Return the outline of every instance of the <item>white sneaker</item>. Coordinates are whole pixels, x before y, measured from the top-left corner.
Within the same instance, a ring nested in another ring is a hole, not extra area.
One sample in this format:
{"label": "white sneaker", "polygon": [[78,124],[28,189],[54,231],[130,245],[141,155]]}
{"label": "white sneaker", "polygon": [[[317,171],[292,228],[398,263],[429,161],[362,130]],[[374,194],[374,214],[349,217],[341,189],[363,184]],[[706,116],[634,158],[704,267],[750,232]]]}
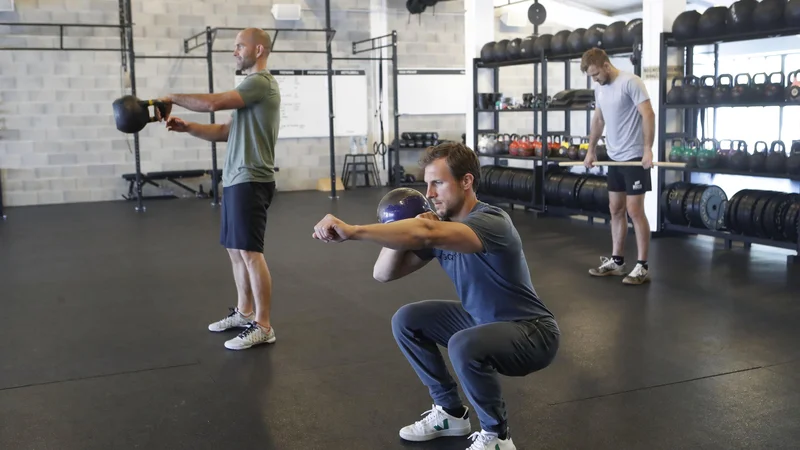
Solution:
{"label": "white sneaker", "polygon": [[643,283],[649,281],[648,277],[649,273],[648,269],[646,269],[639,263],[637,263],[633,270],[623,279],[623,283],[633,285],[638,285]]}
{"label": "white sneaker", "polygon": [[517,450],[510,436],[505,440],[500,439],[496,433],[493,433],[483,430],[480,432],[476,432],[468,437],[474,441],[472,445],[466,450]]}
{"label": "white sneaker", "polygon": [[590,269],[589,274],[593,276],[608,276],[613,275],[620,276],[624,275],[625,263],[619,265],[615,262],[613,258],[601,257],[601,264],[599,267]]}
{"label": "white sneaker", "polygon": [[412,424],[402,428],[399,433],[400,437],[405,440],[418,442],[431,440],[439,437],[450,436],[465,436],[470,433],[471,427],[468,416],[468,406],[463,418],[454,417],[445,412],[441,406],[433,405],[432,409],[421,413],[425,418]]}
{"label": "white sneaker", "polygon": [[225,342],[225,347],[232,350],[240,350],[247,349],[253,346],[266,343],[270,344],[275,342],[276,338],[273,326],[267,331],[264,327],[260,326],[257,322],[253,321],[246,326],[248,327],[236,337]]}
{"label": "white sneaker", "polygon": [[223,319],[217,322],[211,323],[208,327],[209,330],[213,332],[221,332],[233,328],[247,327],[249,323],[255,319],[255,312],[252,312],[247,316],[242,315],[238,310],[238,308],[229,308],[232,312]]}

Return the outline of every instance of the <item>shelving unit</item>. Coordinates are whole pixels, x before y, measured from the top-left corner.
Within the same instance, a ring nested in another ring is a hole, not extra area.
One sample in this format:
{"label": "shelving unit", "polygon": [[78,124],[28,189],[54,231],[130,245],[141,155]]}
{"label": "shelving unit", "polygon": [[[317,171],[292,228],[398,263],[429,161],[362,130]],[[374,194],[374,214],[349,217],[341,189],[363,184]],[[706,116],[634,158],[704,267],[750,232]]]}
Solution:
{"label": "shelving unit", "polygon": [[[713,169],[659,167],[659,181],[654,188],[660,202],[657,211],[657,222],[660,228],[656,235],[703,235],[723,239],[726,248],[730,249],[733,242],[742,242],[746,248],[756,244],[796,251],[786,259],[790,262],[796,262],[800,253],[800,239],[796,242],[782,241],[732,232],[724,228],[719,230],[673,224],[667,221],[661,203],[662,192],[666,189],[668,183],[665,179],[668,173],[681,172],[676,181],[692,182],[692,174],[697,173],[716,175],[730,175],[757,178],[767,178],[800,181],[800,176],[787,174],[764,172],[737,171],[722,167]],[[741,103],[722,103],[710,105],[667,103],[667,94],[671,87],[667,82],[667,71],[661,70],[659,86],[660,92],[658,134],[658,161],[668,161],[667,149],[671,139],[685,137],[690,139],[697,137],[697,122],[700,111],[714,109],[716,122],[716,108],[732,108],[781,107],[781,118],[779,126],[783,128],[783,108],[800,106],[800,104],[783,101],[768,102],[760,101]],[[660,39],[660,67],[668,67],[667,62],[668,52],[672,49],[683,49],[685,53],[684,77],[693,75],[694,57],[695,46],[714,45],[714,69],[715,79],[719,76],[719,44],[799,35],[799,28],[782,28],[763,31],[756,31],[709,38],[698,38],[680,41],[671,33],[662,33]],[[670,110],[683,110],[683,132],[666,133],[666,113]],[[788,153],[792,142],[787,142],[786,147]],[[795,182],[792,191],[796,193],[798,186]],[[712,136],[716,139],[716,125]]]}
{"label": "shelving unit", "polygon": [[[554,107],[546,104],[540,108],[512,109],[504,110],[475,108],[473,112],[473,137],[472,148],[477,151],[479,134],[500,134],[499,123],[500,114],[524,113],[534,113],[534,126],[531,134],[540,135],[543,143],[547,143],[549,136],[571,136],[571,113],[577,111],[585,111],[587,137],[589,133],[593,107]],[[493,158],[495,165],[507,165],[507,160],[520,160],[533,161],[535,178],[541,182],[534,182],[530,202],[482,195],[489,201],[518,205],[537,212],[565,215],[586,215],[591,223],[596,218],[608,221],[611,216],[603,213],[559,206],[548,206],[545,196],[545,187],[548,170],[555,163],[571,160],[569,158],[550,157],[547,151],[543,151],[541,157],[533,156],[517,156],[506,154],[494,155],[478,154],[482,158]],[[565,90],[571,89],[571,63],[582,58],[583,52],[558,55],[549,55],[543,53],[533,58],[496,62],[484,62],[479,58],[473,59],[473,96],[478,97],[478,70],[483,69],[493,70],[493,92],[499,92],[499,73],[501,68],[506,67],[532,65],[534,74],[533,87],[533,97],[542,94],[545,98],[562,90],[550,93],[548,87],[548,65],[563,63],[565,68]],[[632,47],[604,49],[610,58],[624,56],[630,57],[634,67],[634,73],[641,77],[641,44],[637,43]],[[565,112],[565,130],[549,130],[548,125],[548,112]],[[494,128],[489,129],[478,129],[479,114],[493,113]],[[591,89],[591,79],[587,76],[586,89]],[[542,89],[539,93],[539,85],[540,69],[542,76],[541,81]]]}

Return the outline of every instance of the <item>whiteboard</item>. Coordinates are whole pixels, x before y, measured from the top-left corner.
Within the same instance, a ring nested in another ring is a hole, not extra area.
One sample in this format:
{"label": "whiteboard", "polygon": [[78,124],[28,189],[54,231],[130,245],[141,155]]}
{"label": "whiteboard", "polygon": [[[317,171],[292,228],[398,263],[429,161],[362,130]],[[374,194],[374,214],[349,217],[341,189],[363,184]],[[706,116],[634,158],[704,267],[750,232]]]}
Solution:
{"label": "whiteboard", "polygon": [[[279,139],[294,138],[329,137],[328,79],[326,70],[297,70],[271,69],[270,72],[278,83],[281,95],[281,112]],[[333,76],[334,94],[334,136],[367,136],[369,116],[367,97],[368,92],[366,74],[364,70],[335,70]],[[237,86],[245,77],[237,74],[235,81]]]}
{"label": "whiteboard", "polygon": [[467,97],[472,90],[467,84],[467,77],[464,69],[398,69],[398,113],[404,115],[467,114]]}

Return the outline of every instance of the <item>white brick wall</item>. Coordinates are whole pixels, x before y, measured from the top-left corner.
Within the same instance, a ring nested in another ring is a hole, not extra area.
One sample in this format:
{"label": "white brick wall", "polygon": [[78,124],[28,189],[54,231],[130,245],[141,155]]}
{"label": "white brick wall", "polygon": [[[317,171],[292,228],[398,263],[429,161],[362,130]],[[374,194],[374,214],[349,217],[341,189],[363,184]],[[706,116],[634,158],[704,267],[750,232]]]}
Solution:
{"label": "white brick wall", "polygon": [[[134,172],[133,137],[122,134],[115,129],[110,103],[125,93],[120,54],[115,51],[27,51],[0,51],[0,176],[3,180],[4,202],[7,206],[120,199],[129,187],[120,175]],[[270,13],[272,2],[249,0],[137,0],[132,3],[136,52],[140,55],[182,55],[184,38],[204,31],[206,27],[273,27],[324,28],[324,0],[281,0],[303,5],[301,23],[276,25]],[[463,1],[453,1],[437,6],[435,15],[426,11],[420,25],[416,16],[409,21],[404,2],[389,2],[389,29],[398,31],[400,66],[463,67]],[[155,123],[139,133],[142,171],[211,168],[209,143],[184,135],[171,135]],[[17,12],[0,14],[0,21],[118,24],[118,0],[28,0],[17,2]],[[137,97],[152,98],[171,92],[208,92],[206,60],[172,60],[136,59]],[[281,140],[276,155],[281,171],[278,175],[280,190],[315,189],[317,179],[329,177],[329,146],[327,138]],[[334,56],[351,56],[352,41],[370,38],[370,0],[336,0],[330,16],[336,33],[333,44]],[[58,47],[58,27],[1,27],[0,46]],[[65,46],[113,48],[119,47],[119,29],[66,28]],[[463,115],[403,119],[402,129],[435,129],[445,138],[459,139],[464,127]],[[280,33],[275,49],[324,50],[323,33]],[[325,55],[275,53],[269,60],[270,67],[326,68]],[[234,67],[230,52],[214,54],[214,89],[218,92],[232,88]],[[218,33],[215,49],[232,49],[235,31]],[[350,146],[350,138],[337,138],[337,173]],[[207,123],[209,115],[190,113],[176,107],[176,114],[187,119]],[[339,62],[334,67],[368,69],[368,62]],[[225,143],[217,143],[218,163],[222,167],[225,155]],[[227,120],[229,112],[217,113],[217,123]],[[387,142],[392,140],[391,124],[387,124]],[[203,47],[191,53],[203,56]]]}

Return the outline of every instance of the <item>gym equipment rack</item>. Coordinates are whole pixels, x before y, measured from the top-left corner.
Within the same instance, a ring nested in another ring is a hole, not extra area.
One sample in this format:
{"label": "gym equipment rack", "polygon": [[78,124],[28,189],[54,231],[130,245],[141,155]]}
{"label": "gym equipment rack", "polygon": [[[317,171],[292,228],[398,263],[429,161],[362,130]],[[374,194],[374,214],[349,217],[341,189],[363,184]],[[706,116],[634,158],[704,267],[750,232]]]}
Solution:
{"label": "gym equipment rack", "polygon": [[[657,217],[657,229],[653,231],[653,237],[662,237],[684,235],[704,235],[724,240],[724,248],[728,250],[732,248],[732,241],[742,242],[744,247],[749,249],[754,244],[769,246],[795,251],[795,255],[787,255],[787,263],[800,262],[800,239],[796,242],[782,241],[736,233],[723,229],[717,230],[672,224],[666,219],[662,206],[662,196],[668,184],[665,180],[667,173],[680,172],[676,180],[671,180],[669,184],[677,181],[692,182],[692,174],[697,173],[711,178],[712,182],[694,181],[703,184],[713,184],[713,178],[716,174],[733,175],[754,178],[778,178],[800,182],[800,177],[787,174],[757,173],[719,168],[712,169],[690,168],[659,167],[659,181],[653,187],[658,200]],[[783,113],[785,107],[800,105],[784,101],[712,104],[708,105],[667,103],[667,94],[670,88],[667,83],[668,75],[666,70],[661,70],[659,80],[659,118],[656,141],[658,155],[655,159],[659,161],[668,161],[667,147],[673,138],[681,138],[694,139],[697,135],[697,120],[702,110],[711,109],[715,110],[712,137],[716,139],[716,130],[717,108],[780,107],[779,130],[783,129]],[[693,75],[694,55],[695,46],[706,45],[714,45],[714,77],[719,77],[719,44],[800,35],[800,28],[781,28],[761,31],[753,31],[729,35],[678,40],[671,32],[665,32],[660,34],[660,68],[668,67],[668,52],[672,49],[681,49],[684,53],[683,77]],[[668,110],[684,110],[682,124],[683,132],[666,133],[666,114]],[[785,54],[782,55],[781,72],[786,73]],[[799,183],[793,183],[793,190],[797,192]]]}
{"label": "gym equipment rack", "polygon": [[[543,146],[547,145],[548,135],[559,136],[570,135],[571,111],[586,111],[586,122],[587,136],[590,129],[593,107],[554,107],[546,104],[540,108],[510,109],[506,110],[490,109],[478,109],[477,102],[473,112],[473,150],[477,152],[479,134],[499,133],[499,114],[528,112],[534,115],[534,134],[541,135]],[[527,210],[531,210],[540,213],[550,213],[564,215],[584,215],[591,224],[596,218],[609,222],[611,216],[605,213],[558,206],[547,205],[545,197],[545,187],[549,168],[570,159],[548,156],[548,151],[543,151],[541,157],[533,156],[516,156],[507,154],[495,155],[478,154],[479,158],[493,158],[494,165],[507,166],[509,160],[524,160],[533,162],[533,169],[519,168],[519,170],[533,170],[534,176],[530,202],[507,198],[500,198],[479,193],[479,196],[489,202],[523,206]],[[533,97],[541,94],[546,98],[548,94],[548,65],[552,63],[563,63],[565,67],[565,90],[571,89],[571,62],[581,59],[583,52],[558,55],[548,55],[544,52],[535,57],[508,61],[492,62],[484,62],[479,58],[473,58],[473,97],[478,98],[478,69],[488,69],[493,71],[493,92],[499,92],[499,69],[503,67],[533,65],[534,78],[533,85]],[[642,46],[638,40],[632,47],[613,48],[604,50],[610,58],[626,56],[631,58],[636,76],[641,76],[641,60]],[[565,130],[557,131],[548,129],[548,112],[565,112]],[[478,117],[479,113],[493,113],[494,129],[478,129]],[[586,88],[591,90],[591,79],[587,76]],[[534,25],[534,36],[538,36],[538,26]],[[540,69],[541,76],[542,92],[539,91]],[[540,126],[539,113],[542,113],[540,133]]]}
{"label": "gym equipment rack", "polygon": [[[31,22],[27,23],[15,22],[0,22],[0,26],[17,27],[57,27],[59,31],[58,38],[60,44],[56,47],[26,47],[8,46],[0,47],[0,51],[87,51],[100,52],[115,51],[124,52],[124,37],[126,32],[132,29],[132,24],[124,20],[124,6],[123,1],[129,7],[129,0],[120,0],[120,24],[99,24],[77,23],[39,23]],[[119,28],[121,37],[121,45],[117,48],[70,47],[65,47],[64,42],[64,33],[66,28]],[[4,206],[2,190],[2,177],[0,177],[0,219],[5,220],[7,217],[4,212]]]}

